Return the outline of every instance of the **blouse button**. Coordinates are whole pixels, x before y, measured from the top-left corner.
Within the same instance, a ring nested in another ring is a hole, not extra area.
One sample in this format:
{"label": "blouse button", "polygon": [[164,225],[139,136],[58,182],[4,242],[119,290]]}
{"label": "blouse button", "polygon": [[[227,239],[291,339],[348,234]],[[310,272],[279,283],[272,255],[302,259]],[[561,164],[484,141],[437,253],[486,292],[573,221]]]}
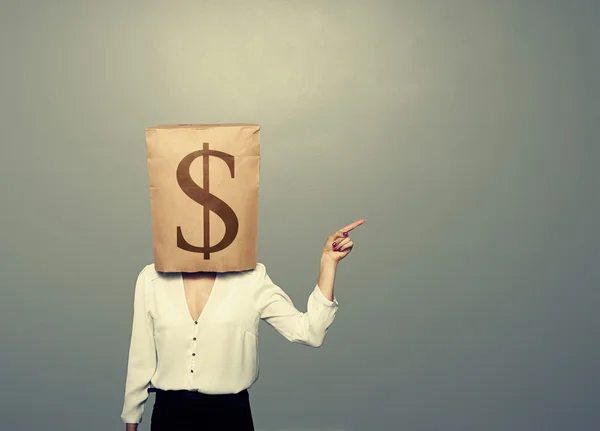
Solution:
{"label": "blouse button", "polygon": [[192,356],[195,356],[197,354],[193,353],[192,352]]}
{"label": "blouse button", "polygon": [[195,372],[192,370],[191,370],[190,369],[191,373]]}
{"label": "blouse button", "polygon": [[197,338],[195,337],[193,337],[193,341],[196,341]]}
{"label": "blouse button", "polygon": [[195,321],[195,324],[198,324],[198,321]]}

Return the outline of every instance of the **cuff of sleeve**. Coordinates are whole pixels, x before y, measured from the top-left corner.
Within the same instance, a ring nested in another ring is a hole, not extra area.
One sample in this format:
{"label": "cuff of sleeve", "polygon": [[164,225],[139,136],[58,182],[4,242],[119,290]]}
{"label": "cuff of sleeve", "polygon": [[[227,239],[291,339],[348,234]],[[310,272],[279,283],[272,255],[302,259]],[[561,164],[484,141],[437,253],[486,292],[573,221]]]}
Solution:
{"label": "cuff of sleeve", "polygon": [[121,419],[124,424],[141,424],[142,420],[142,417],[136,416],[127,416],[123,415],[122,414]]}
{"label": "cuff of sleeve", "polygon": [[325,297],[318,284],[315,286],[314,293],[315,297],[321,304],[332,307],[335,306],[337,307],[339,304],[334,294],[333,300],[334,301],[332,301]]}

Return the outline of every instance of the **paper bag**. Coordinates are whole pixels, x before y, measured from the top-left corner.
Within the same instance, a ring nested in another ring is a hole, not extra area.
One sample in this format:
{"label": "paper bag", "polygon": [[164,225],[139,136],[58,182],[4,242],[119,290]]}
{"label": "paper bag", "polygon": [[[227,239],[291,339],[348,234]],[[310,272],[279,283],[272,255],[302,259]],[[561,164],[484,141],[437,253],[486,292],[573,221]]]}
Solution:
{"label": "paper bag", "polygon": [[259,142],[260,126],[253,124],[178,124],[158,126],[146,129],[146,135],[155,269],[164,272],[224,272],[254,269],[256,265],[256,258],[260,153]]}

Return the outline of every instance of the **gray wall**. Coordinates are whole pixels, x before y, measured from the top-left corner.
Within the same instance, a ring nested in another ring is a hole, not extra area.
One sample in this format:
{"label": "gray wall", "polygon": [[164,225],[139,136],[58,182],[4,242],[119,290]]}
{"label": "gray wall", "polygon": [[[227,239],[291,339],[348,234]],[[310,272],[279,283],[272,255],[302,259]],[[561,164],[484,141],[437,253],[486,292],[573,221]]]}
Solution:
{"label": "gray wall", "polygon": [[[278,1],[3,1],[0,16],[0,84],[2,272],[0,429],[5,430],[119,430],[135,278],[142,266],[153,261],[144,127],[173,122],[256,122],[263,125],[258,258],[302,310],[317,278],[320,248],[330,232],[362,216],[368,221],[353,233],[356,249],[340,266],[335,291],[341,305],[338,316],[320,350],[292,344],[261,323],[261,376],[250,392],[257,430],[574,431],[595,429],[600,421],[599,264],[599,144],[600,8],[595,1]],[[142,429],[149,429],[150,399]]]}

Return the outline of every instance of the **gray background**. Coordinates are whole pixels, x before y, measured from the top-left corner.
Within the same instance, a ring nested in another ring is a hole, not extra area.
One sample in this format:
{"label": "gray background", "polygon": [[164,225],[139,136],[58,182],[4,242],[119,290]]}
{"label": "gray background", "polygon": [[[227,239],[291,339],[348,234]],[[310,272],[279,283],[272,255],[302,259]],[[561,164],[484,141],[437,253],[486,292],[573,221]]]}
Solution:
{"label": "gray background", "polygon": [[[335,290],[341,310],[320,350],[292,344],[261,322],[261,376],[250,392],[257,430],[568,431],[598,429],[600,420],[599,325],[599,141],[600,14],[595,1],[186,1],[3,1],[0,15],[0,87],[2,272],[0,429],[5,430],[107,430],[124,428],[120,423],[135,276],[153,258],[144,128],[163,123],[212,122],[256,122],[263,126],[258,257],[301,310],[317,278],[320,249],[328,233],[363,216],[368,222],[354,232],[355,250],[340,266]],[[152,397],[141,430],[148,429]]]}

